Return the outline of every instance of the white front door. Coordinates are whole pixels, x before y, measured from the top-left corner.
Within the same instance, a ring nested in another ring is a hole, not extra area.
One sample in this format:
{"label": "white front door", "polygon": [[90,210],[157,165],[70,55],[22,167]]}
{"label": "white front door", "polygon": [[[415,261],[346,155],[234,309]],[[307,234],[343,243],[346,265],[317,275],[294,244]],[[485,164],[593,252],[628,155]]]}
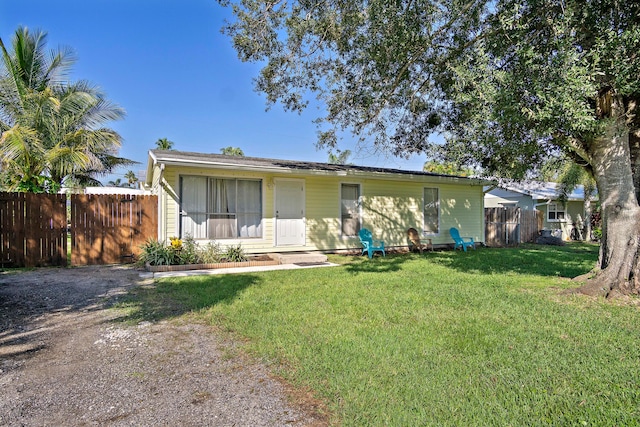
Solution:
{"label": "white front door", "polygon": [[276,246],[291,245],[305,245],[305,227],[304,214],[305,200],[304,181],[300,180],[276,180],[275,193],[276,242]]}

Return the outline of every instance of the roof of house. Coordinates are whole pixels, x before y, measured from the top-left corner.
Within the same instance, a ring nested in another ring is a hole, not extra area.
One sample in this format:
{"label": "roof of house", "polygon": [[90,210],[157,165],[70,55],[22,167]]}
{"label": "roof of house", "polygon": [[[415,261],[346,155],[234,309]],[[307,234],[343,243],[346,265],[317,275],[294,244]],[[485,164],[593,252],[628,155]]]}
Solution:
{"label": "roof of house", "polygon": [[150,150],[147,179],[151,179],[151,174],[150,168],[155,164],[163,164],[172,165],[226,168],[241,170],[268,171],[277,172],[291,172],[298,171],[311,174],[342,175],[367,174],[367,175],[376,174],[432,177],[456,181],[464,180],[472,184],[485,185],[490,182],[480,179],[438,174],[421,171],[413,171],[398,169],[324,163],[273,159],[250,157],[229,156],[220,154],[212,154],[166,150]]}
{"label": "roof of house", "polygon": [[[502,189],[530,196],[534,200],[555,200],[560,198],[560,184],[552,182],[526,181],[512,181],[502,180],[497,187],[503,188]],[[584,187],[579,185],[569,194],[568,201],[584,201]]]}

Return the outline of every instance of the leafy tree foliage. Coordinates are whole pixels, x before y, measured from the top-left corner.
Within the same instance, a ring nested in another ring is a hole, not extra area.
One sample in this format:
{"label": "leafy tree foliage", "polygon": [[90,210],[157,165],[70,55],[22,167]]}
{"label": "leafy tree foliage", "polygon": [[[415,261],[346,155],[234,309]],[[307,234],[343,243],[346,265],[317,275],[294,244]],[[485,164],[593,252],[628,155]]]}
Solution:
{"label": "leafy tree foliage", "polygon": [[231,156],[241,157],[245,156],[243,150],[237,147],[228,146],[228,147],[223,148],[220,150],[221,154]]}
{"label": "leafy tree foliage", "polygon": [[[563,153],[583,165],[596,180],[604,219],[602,247],[597,275],[582,291],[608,295],[640,291],[640,209],[636,194],[640,194],[640,118],[637,112],[640,95],[640,2],[629,0],[501,0],[497,1],[469,0],[368,0],[282,1],[246,0],[236,3],[220,2],[231,6],[237,19],[226,26],[241,60],[264,63],[255,87],[266,94],[269,103],[281,102],[287,110],[299,111],[305,108],[313,95],[325,107],[326,115],[317,120],[321,127],[319,146],[335,147],[341,131],[350,130],[362,139],[401,156],[416,153],[439,153],[439,159],[479,166],[489,173],[518,178],[553,154]],[[435,147],[428,137],[437,132],[447,139],[443,147]]]}
{"label": "leafy tree foliage", "polygon": [[453,162],[445,162],[429,161],[424,164],[423,169],[426,172],[441,174],[446,175],[453,175],[458,176],[469,177],[474,175],[474,171],[469,168],[464,168]]}
{"label": "leafy tree foliage", "polygon": [[69,83],[65,80],[74,60],[69,49],[53,50],[49,56],[46,51],[46,34],[40,31],[30,32],[27,28],[19,27],[12,40],[12,50],[8,51],[1,39],[2,60],[0,70],[0,159],[7,189],[21,191],[57,191],[65,181],[83,184],[97,183],[96,176],[112,172],[117,166],[135,163],[117,156],[117,151],[121,144],[121,138],[116,132],[101,125],[106,122],[123,118],[125,112],[119,107],[109,102],[97,88],[85,81]]}
{"label": "leafy tree foliage", "polygon": [[174,142],[169,140],[166,138],[159,138],[156,142],[157,149],[164,150],[172,150],[174,145]]}
{"label": "leafy tree foliage", "polygon": [[337,153],[330,152],[328,156],[328,163],[331,164],[336,164],[343,165],[348,164],[349,157],[352,155],[351,150],[346,149],[348,150],[337,150]]}

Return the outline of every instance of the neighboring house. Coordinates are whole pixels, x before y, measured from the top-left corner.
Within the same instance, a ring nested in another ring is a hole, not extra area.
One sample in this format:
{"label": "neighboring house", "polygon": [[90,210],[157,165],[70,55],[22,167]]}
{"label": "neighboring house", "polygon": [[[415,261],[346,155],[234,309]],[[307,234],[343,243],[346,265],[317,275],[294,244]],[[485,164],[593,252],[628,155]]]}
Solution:
{"label": "neighboring house", "polygon": [[574,227],[578,225],[585,219],[584,190],[583,186],[577,186],[564,204],[559,199],[559,184],[548,182],[537,182],[533,181],[515,182],[505,181],[500,183],[498,187],[487,187],[484,202],[486,208],[501,207],[519,207],[524,210],[531,210],[536,209],[543,212],[543,229],[551,230],[557,237],[561,237],[565,240],[569,240]]}
{"label": "neighboring house", "polygon": [[83,189],[84,194],[108,194],[131,195],[146,195],[151,193],[143,189],[124,187],[106,186],[101,187],[87,187]]}
{"label": "neighboring house", "polygon": [[240,243],[248,253],[347,249],[360,247],[358,232],[363,227],[371,230],[375,238],[384,240],[387,247],[407,246],[407,229],[413,227],[419,230],[436,245],[453,244],[448,228],[457,226],[462,236],[472,236],[476,242],[484,242],[483,188],[488,182],[482,180],[392,169],[231,156],[162,150],[151,150],[144,187],[159,196],[159,240],[166,240],[172,236],[192,236],[199,241],[215,240],[224,245]]}

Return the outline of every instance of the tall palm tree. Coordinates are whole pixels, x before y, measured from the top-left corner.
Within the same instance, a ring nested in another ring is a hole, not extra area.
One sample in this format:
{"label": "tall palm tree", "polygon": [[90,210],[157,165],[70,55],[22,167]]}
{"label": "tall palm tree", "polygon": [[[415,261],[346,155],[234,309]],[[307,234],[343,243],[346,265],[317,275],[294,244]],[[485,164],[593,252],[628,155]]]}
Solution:
{"label": "tall palm tree", "polygon": [[126,178],[130,187],[135,188],[136,183],[138,182],[138,178],[134,171],[130,170],[124,175],[125,180]]}
{"label": "tall palm tree", "polygon": [[19,27],[12,40],[12,52],[8,51],[0,38],[1,59],[0,66],[0,160],[3,172],[9,176],[9,190],[43,190],[39,184],[44,180],[55,192],[55,187],[60,187],[66,180],[82,184],[97,182],[97,176],[106,175],[118,167],[136,163],[116,156],[121,143],[121,138],[116,132],[102,126],[107,121],[123,119],[124,110],[106,99],[103,93],[87,82],[66,83],[65,78],[74,61],[69,49],[54,51],[50,56],[46,56],[46,34],[40,31],[30,32],[27,28]]}
{"label": "tall palm tree", "polygon": [[107,186],[112,187],[126,187],[129,185],[125,182],[123,182],[121,178],[117,178],[114,180],[108,181]]}
{"label": "tall palm tree", "polygon": [[159,138],[156,142],[157,149],[164,150],[172,150],[173,148],[174,142],[169,140],[166,138]]}

